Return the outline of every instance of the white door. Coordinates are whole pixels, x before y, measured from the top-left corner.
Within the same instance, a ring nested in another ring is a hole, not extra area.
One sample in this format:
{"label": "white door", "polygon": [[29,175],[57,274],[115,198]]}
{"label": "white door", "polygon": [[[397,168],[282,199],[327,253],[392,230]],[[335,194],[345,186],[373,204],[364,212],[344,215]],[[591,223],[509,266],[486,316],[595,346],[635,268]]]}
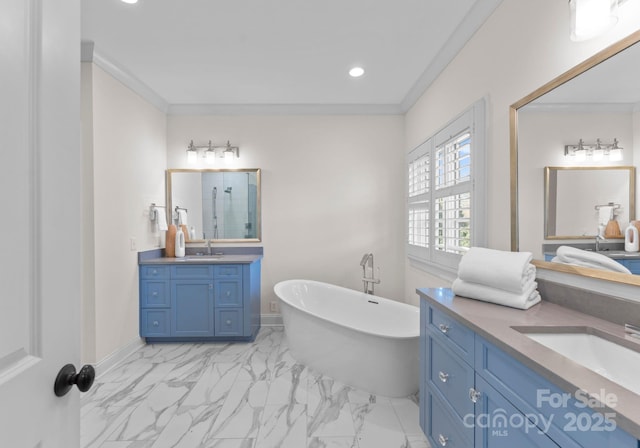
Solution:
{"label": "white door", "polygon": [[0,0],[0,198],[0,394],[0,446],[16,448],[50,447],[73,448],[79,446],[79,391],[75,388],[61,399],[54,395],[53,386],[57,373],[64,364],[72,363],[79,368],[80,334],[81,248],[80,244],[81,194],[80,109],[79,104],[80,76],[80,0]]}

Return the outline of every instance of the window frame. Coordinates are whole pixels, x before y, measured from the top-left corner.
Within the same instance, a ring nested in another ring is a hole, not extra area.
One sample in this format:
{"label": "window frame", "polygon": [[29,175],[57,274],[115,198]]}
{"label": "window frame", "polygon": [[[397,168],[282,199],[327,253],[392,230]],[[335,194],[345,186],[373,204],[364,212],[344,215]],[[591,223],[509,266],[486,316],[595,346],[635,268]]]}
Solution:
{"label": "window frame", "polygon": [[[454,277],[462,254],[437,250],[435,245],[436,233],[436,202],[438,198],[443,198],[458,194],[470,193],[470,246],[486,246],[487,237],[486,224],[486,151],[485,100],[483,98],[452,120],[414,149],[407,154],[406,189],[405,237],[407,256],[411,265],[426,272],[434,272],[445,277]],[[439,148],[461,136],[467,131],[470,133],[471,144],[470,153],[470,180],[436,189],[436,153]],[[426,246],[411,244],[410,225],[410,214],[421,201],[428,204],[428,227],[426,231],[428,238]],[[428,192],[418,195],[410,195],[411,168],[412,164],[426,156],[429,161],[429,183]]]}

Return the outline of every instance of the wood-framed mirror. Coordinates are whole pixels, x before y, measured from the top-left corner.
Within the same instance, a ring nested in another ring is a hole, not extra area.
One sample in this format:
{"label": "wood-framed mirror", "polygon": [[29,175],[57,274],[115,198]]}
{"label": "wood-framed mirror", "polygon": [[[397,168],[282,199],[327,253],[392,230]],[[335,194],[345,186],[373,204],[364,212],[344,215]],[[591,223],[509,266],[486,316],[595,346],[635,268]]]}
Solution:
{"label": "wood-framed mirror", "polygon": [[[600,165],[640,166],[640,82],[640,30],[603,50],[542,86],[510,106],[511,251],[529,251],[534,253],[534,264],[545,269],[640,286],[640,275],[622,274],[544,261],[539,244],[545,241],[544,234],[544,166],[598,166],[593,160],[577,162],[566,160],[564,146],[578,144],[579,140],[589,141],[618,139],[623,147],[624,159],[613,163],[606,161]],[[537,142],[534,148],[527,136],[536,135],[545,138],[554,133],[561,134],[551,146],[548,141]],[[552,160],[544,159],[540,149],[554,152]],[[539,124],[553,122],[554,130],[550,131]],[[567,121],[559,121],[563,115],[572,115]],[[535,151],[536,163],[531,163],[531,156]],[[534,122],[538,124],[538,129],[530,125]],[[530,226],[523,225],[524,218]],[[622,122],[625,126],[624,130],[620,128]],[[531,240],[527,239],[532,235],[536,236]]]}

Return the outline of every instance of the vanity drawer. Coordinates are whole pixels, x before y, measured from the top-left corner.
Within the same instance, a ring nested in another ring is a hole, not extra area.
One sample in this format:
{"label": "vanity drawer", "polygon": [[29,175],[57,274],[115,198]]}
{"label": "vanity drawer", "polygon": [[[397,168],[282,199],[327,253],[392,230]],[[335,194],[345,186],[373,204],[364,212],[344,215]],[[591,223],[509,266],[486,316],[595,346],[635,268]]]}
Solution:
{"label": "vanity drawer", "polygon": [[144,309],[140,311],[141,315],[141,324],[140,329],[141,333],[141,337],[169,337],[171,328],[170,313],[169,309]]}
{"label": "vanity drawer", "polygon": [[150,265],[144,265],[140,267],[140,279],[150,279],[155,278],[160,279],[168,279],[170,272],[170,266]]}
{"label": "vanity drawer", "polygon": [[213,266],[204,264],[203,265],[193,264],[188,265],[180,265],[171,267],[171,275],[172,279],[209,279],[213,280]]}
{"label": "vanity drawer", "polygon": [[451,412],[447,405],[442,401],[431,390],[427,389],[426,418],[426,434],[432,447],[437,447],[444,446],[448,448],[468,448],[474,446],[474,431],[473,426],[466,427],[462,421],[455,417]]}
{"label": "vanity drawer", "polygon": [[141,301],[141,307],[146,308],[158,308],[169,307],[171,303],[170,292],[170,282],[167,280],[141,280],[141,287],[140,295]]}
{"label": "vanity drawer", "polygon": [[238,264],[233,264],[231,265],[218,265],[214,267],[214,272],[216,277],[239,277],[242,273],[242,265]]}
{"label": "vanity drawer", "polygon": [[243,306],[242,282],[239,280],[228,279],[230,280],[215,280],[215,303],[216,307],[239,307]]}
{"label": "vanity drawer", "polygon": [[[595,447],[638,448],[638,442],[629,434],[619,429],[613,431],[604,429],[611,424],[602,420],[602,415],[595,415],[594,410],[577,405],[574,392],[565,392],[482,338],[476,336],[476,370],[479,375],[524,414],[543,415],[552,422],[548,434],[554,441],[564,448]],[[557,404],[568,395],[567,403]],[[576,416],[582,420],[576,422]],[[611,420],[615,422],[615,417]]]}
{"label": "vanity drawer", "polygon": [[444,313],[430,306],[427,318],[427,327],[430,333],[443,342],[470,365],[474,365],[474,332],[469,329]]}
{"label": "vanity drawer", "polygon": [[227,309],[217,309],[215,312],[215,336],[243,336],[243,309],[239,308],[235,309],[229,308]]}
{"label": "vanity drawer", "polygon": [[457,417],[461,422],[465,415],[474,413],[474,404],[469,397],[469,391],[474,385],[474,371],[473,367],[469,365],[450,351],[437,339],[431,336],[427,336],[427,354],[428,364],[427,379],[428,387],[441,393],[443,398],[449,403]]}

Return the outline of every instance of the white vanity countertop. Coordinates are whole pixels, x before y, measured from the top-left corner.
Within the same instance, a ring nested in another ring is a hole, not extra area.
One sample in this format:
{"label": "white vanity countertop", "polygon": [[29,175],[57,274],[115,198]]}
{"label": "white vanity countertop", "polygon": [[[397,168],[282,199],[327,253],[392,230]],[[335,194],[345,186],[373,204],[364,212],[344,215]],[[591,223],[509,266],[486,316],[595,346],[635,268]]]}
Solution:
{"label": "white vanity countertop", "polygon": [[[557,327],[593,329],[603,334],[610,336],[612,340],[640,353],[640,340],[625,334],[623,326],[569,309],[544,300],[526,311],[457,296],[448,288],[426,288],[417,290],[421,299],[457,320],[520,362],[565,391],[572,393],[578,390],[586,391],[590,397],[600,397],[603,389],[608,394],[615,394],[617,401],[616,406],[593,409],[599,412],[612,412],[616,414],[616,425],[640,440],[640,395],[633,392],[570,360],[551,349],[536,342],[512,327],[536,327],[542,330],[546,327]],[[638,377],[640,382],[640,371]]]}

